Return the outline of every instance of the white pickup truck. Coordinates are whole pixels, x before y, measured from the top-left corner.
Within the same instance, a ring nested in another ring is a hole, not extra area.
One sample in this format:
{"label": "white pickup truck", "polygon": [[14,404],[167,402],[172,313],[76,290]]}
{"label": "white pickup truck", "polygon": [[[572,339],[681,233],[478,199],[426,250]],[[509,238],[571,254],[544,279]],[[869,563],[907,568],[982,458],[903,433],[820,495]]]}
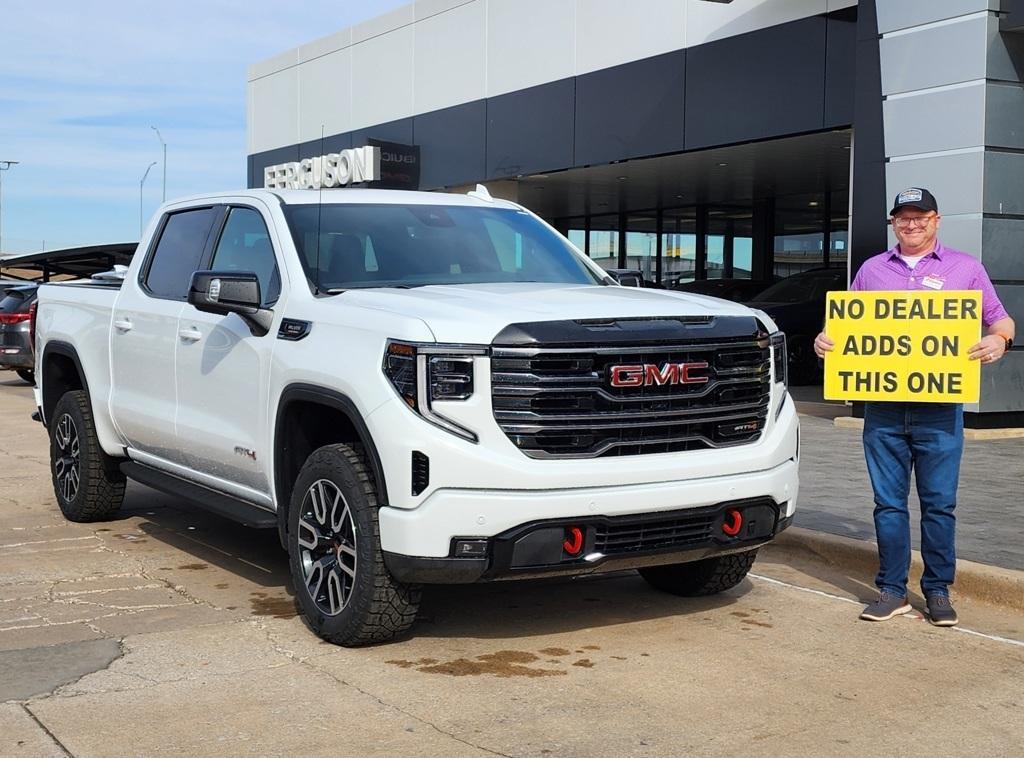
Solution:
{"label": "white pickup truck", "polygon": [[619,286],[547,224],[516,203],[494,200],[480,187],[467,196],[375,190],[253,190],[191,198],[164,205],[153,219],[122,282],[73,283],[42,286],[35,321],[38,415],[50,432],[53,486],[60,509],[72,521],[108,520],[121,505],[126,477],[191,500],[251,526],[277,528],[289,558],[299,606],[317,634],[341,645],[387,641],[414,624],[422,585],[636,569],[656,588],[681,595],[711,594],[733,587],[747,574],[759,547],[791,523],[798,493],[798,420],[785,383],[786,341],[766,315],[739,305],[695,295]]}

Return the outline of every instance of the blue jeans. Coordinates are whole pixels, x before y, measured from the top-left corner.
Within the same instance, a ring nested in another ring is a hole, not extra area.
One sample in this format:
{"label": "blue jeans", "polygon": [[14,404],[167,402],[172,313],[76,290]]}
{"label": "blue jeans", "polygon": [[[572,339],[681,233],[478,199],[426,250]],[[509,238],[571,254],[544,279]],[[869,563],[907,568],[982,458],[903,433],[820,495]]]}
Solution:
{"label": "blue jeans", "polygon": [[963,408],[956,404],[883,402],[867,402],[865,406],[863,441],[867,466],[874,493],[874,516],[880,567],[875,581],[879,589],[901,597],[906,597],[911,551],[908,499],[911,473],[914,470],[921,509],[921,549],[924,565],[921,588],[925,595],[947,595],[955,574],[955,505],[963,443]]}

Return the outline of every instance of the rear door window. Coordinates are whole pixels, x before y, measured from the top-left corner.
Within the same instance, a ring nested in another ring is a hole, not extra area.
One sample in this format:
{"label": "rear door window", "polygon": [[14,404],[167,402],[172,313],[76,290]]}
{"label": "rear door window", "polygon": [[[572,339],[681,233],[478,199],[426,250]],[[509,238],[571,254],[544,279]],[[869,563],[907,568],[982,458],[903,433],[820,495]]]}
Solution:
{"label": "rear door window", "polygon": [[167,219],[146,273],[144,285],[148,292],[155,297],[164,299],[185,300],[192,275],[198,269],[212,228],[222,209],[217,207],[209,207],[171,214]]}

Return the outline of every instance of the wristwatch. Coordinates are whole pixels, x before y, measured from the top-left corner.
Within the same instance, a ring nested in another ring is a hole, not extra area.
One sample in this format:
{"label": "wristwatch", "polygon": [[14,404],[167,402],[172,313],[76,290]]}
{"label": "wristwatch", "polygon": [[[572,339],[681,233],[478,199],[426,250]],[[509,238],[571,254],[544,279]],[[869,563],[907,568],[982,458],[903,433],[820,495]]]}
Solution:
{"label": "wristwatch", "polygon": [[1005,350],[1008,351],[1013,347],[1013,339],[1007,334],[1003,332],[995,332],[994,334],[1003,338],[1005,342]]}

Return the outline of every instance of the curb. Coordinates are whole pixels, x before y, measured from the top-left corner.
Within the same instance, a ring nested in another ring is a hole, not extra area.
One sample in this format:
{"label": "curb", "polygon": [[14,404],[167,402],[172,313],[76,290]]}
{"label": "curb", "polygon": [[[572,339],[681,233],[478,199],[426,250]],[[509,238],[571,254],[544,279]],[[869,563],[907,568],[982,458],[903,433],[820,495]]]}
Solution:
{"label": "curb", "polygon": [[[863,575],[866,580],[872,580],[878,569],[877,546],[875,542],[855,539],[792,526],[770,543],[774,548]],[[953,589],[956,594],[1024,612],[1024,572],[996,567],[965,560],[956,560],[956,579]],[[911,560],[911,569],[907,587],[918,586],[924,566],[919,551],[913,550]]]}
{"label": "curb", "polygon": [[[1024,428],[1012,428],[982,429],[964,428],[964,439],[973,441],[1019,439],[1024,438]],[[850,416],[841,416],[833,419],[833,426],[837,428],[856,430],[863,430],[864,419]]]}

